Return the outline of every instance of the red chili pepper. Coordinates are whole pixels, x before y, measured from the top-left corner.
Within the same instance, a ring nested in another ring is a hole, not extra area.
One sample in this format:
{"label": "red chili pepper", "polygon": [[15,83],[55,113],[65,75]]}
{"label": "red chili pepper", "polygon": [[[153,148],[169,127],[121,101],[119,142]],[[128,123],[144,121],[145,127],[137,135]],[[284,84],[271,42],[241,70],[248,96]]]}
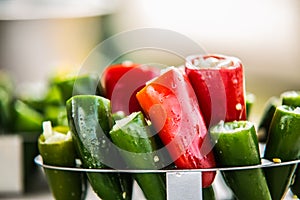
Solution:
{"label": "red chili pepper", "polygon": [[[205,125],[198,105],[197,98],[189,81],[183,71],[181,71],[177,68],[170,68],[169,70],[150,82],[141,90],[137,94],[137,98],[144,112],[149,118],[158,132],[159,136],[170,154],[177,168],[183,169],[206,168],[210,168],[215,167],[215,162],[207,130]],[[207,187],[211,185],[215,176],[215,172],[204,172],[202,179],[202,186]]]}
{"label": "red chili pepper", "polygon": [[103,73],[102,78],[102,85],[104,89],[106,97],[111,100],[112,112],[123,111],[127,115],[131,113],[136,111],[140,111],[141,109],[137,100],[135,96],[138,91],[145,86],[146,82],[159,75],[159,70],[156,68],[139,64],[127,62],[123,62],[125,63],[111,65],[111,66],[107,67]]}
{"label": "red chili pepper", "polygon": [[239,59],[221,55],[197,55],[195,56],[191,56],[186,59],[185,71],[193,87],[198,99],[199,105],[203,115],[207,127],[217,124],[221,120],[227,122],[237,120],[246,120],[245,86],[244,80],[243,67]]}

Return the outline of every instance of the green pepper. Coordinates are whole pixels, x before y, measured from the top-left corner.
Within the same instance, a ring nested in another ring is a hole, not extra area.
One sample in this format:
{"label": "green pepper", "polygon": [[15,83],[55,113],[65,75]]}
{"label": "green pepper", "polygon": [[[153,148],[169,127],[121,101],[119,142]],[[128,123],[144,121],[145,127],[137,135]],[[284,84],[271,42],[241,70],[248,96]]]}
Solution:
{"label": "green pepper", "polygon": [[9,73],[5,72],[7,71],[0,70],[0,131],[4,131],[5,132],[10,131],[11,123],[12,122],[11,117],[11,105],[13,100],[14,92],[13,94],[14,88],[14,84],[12,78]]}
{"label": "green pepper", "polygon": [[[83,164],[83,167],[88,168],[102,169],[110,166],[115,167],[122,167],[122,161],[117,153],[117,151],[112,148],[112,143],[108,136],[113,123],[110,104],[109,100],[99,96],[91,95],[76,95],[69,99],[66,103],[69,125],[75,145]],[[96,194],[102,199],[109,199],[113,200],[118,199],[131,199],[132,179],[126,175],[115,173],[99,173],[89,172],[87,175],[89,181]]]}
{"label": "green pepper", "polygon": [[12,99],[12,98],[8,92],[2,88],[0,87],[0,122],[0,131],[7,131],[7,129],[9,129],[11,121],[11,114],[10,107]]}
{"label": "green pepper", "polygon": [[56,84],[52,83],[50,83],[50,85],[46,94],[44,98],[44,104],[49,105],[56,106],[60,106],[65,104],[65,102],[61,95],[62,95],[60,90]]}
{"label": "green pepper", "polygon": [[262,117],[259,122],[258,129],[258,134],[259,142],[265,143],[267,139],[270,125],[274,114],[276,109],[276,107],[280,105],[280,100],[278,97],[274,96],[270,98],[269,99],[264,107],[264,111]]}
{"label": "green pepper", "polygon": [[[298,107],[300,106],[300,91],[287,91],[281,94],[282,105],[286,105]],[[294,174],[294,181],[292,185],[291,186],[291,191],[296,195],[299,197],[300,197],[300,166],[298,165],[296,170]]]}
{"label": "green pepper", "polygon": [[[160,161],[160,156],[155,153],[155,144],[154,138],[150,136],[149,128],[147,125],[143,115],[141,112],[133,112],[129,116],[117,121],[110,132],[111,137],[114,143],[120,148],[120,152],[129,167],[135,169],[158,169],[159,165],[157,166],[156,162]],[[148,173],[144,174],[134,173],[133,176],[141,188],[147,200],[148,199],[166,199],[166,191],[164,178],[162,174],[154,174]]]}
{"label": "green pepper", "polygon": [[66,114],[66,110],[65,106],[61,106],[47,105],[44,109],[44,116],[45,120],[49,120],[50,121],[56,126],[62,125],[67,126],[68,126],[68,122]]}
{"label": "green pepper", "polygon": [[214,200],[216,199],[214,189],[212,185],[206,188],[202,188],[202,194],[203,200]]}
{"label": "green pepper", "polygon": [[16,100],[13,105],[13,124],[14,122],[13,130],[14,132],[18,132],[20,131],[24,132],[41,131],[41,125],[43,121],[44,120],[43,115],[20,100]]}
{"label": "green pepper", "polygon": [[70,98],[73,96],[78,95],[98,95],[100,92],[98,81],[98,76],[91,74],[87,74],[85,75],[75,76],[65,77],[61,77],[54,79],[52,84],[57,87],[60,92],[61,97],[63,102],[65,102]]}
{"label": "green pepper", "polygon": [[283,93],[282,93],[280,97],[281,97],[282,103],[282,105],[286,105],[293,106],[295,107],[300,106],[300,91],[287,91]]}
{"label": "green pepper", "polygon": [[[76,153],[70,132],[68,133],[57,132],[52,129],[51,122],[46,120],[43,124],[44,133],[40,135],[38,141],[38,145],[39,151],[43,159],[43,163],[48,165],[52,165],[60,167],[75,167],[76,165],[75,158],[76,160]],[[63,200],[70,199],[77,200],[84,199],[86,194],[86,186],[83,174],[79,172],[75,172],[44,168],[48,183],[53,195],[56,200]]]}
{"label": "green pepper", "polygon": [[[153,126],[150,121],[148,121],[146,122],[150,125],[147,128],[150,132],[152,136],[153,137],[149,138],[152,142],[154,150],[155,149],[161,149],[160,153],[161,157],[159,161],[160,162],[156,162],[156,165],[158,169],[167,169],[165,170],[171,169],[175,169],[176,167],[171,158],[170,155],[167,150],[163,151],[163,149],[164,145],[156,132],[155,128]],[[122,119],[126,117],[125,113],[123,111],[119,111],[114,113],[113,112],[112,116],[114,120],[114,125],[116,121]]]}
{"label": "green pepper", "polygon": [[[275,159],[283,162],[286,161],[290,161],[298,159],[300,155],[300,137],[299,133],[300,127],[300,107],[296,107],[296,108],[285,105],[282,105],[277,107],[270,125],[269,134],[265,149],[264,158],[271,160]],[[291,182],[293,173],[294,173],[296,167],[295,163],[294,165],[280,166],[269,168],[264,169],[271,195],[273,200],[281,199],[286,193]]]}
{"label": "green pepper", "polygon": [[[261,160],[260,156],[258,143],[254,124],[248,121],[235,121],[231,122],[221,122],[209,130],[212,138],[213,143],[215,143],[214,150],[217,163],[220,167],[229,167],[248,166],[261,164]],[[245,200],[247,199],[251,200],[258,199],[271,199],[266,180],[262,168],[258,168],[256,169],[236,170],[226,171],[222,171],[223,178],[227,184],[232,190],[236,198]]]}
{"label": "green pepper", "polygon": [[299,165],[298,165],[294,174],[294,178],[293,182],[291,186],[291,189],[292,193],[298,197],[300,197],[300,170]]}

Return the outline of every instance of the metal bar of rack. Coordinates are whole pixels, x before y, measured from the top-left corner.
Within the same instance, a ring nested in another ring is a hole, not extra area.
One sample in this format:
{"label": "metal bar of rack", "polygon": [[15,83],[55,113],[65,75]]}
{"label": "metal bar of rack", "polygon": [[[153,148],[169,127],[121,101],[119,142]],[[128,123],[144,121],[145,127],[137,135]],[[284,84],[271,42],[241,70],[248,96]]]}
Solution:
{"label": "metal bar of rack", "polygon": [[277,163],[264,159],[263,158],[261,164],[257,165],[248,166],[232,167],[212,168],[208,169],[193,169],[173,170],[147,170],[125,169],[89,169],[77,167],[72,168],[70,167],[60,167],[49,165],[43,164],[42,158],[39,154],[34,160],[37,165],[41,167],[50,169],[70,171],[85,172],[112,173],[166,173],[166,186],[167,200],[177,200],[181,199],[190,200],[202,200],[202,191],[201,178],[203,172],[212,171],[224,171],[241,170],[261,168],[268,167],[278,167],[280,166],[296,164],[300,162],[300,160],[296,160],[292,161]]}

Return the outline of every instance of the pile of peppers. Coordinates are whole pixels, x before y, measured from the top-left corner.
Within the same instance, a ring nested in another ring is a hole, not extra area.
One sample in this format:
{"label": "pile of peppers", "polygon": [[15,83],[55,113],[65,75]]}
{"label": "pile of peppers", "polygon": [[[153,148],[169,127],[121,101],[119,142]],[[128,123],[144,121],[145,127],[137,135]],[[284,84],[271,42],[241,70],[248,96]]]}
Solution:
{"label": "pile of peppers", "polygon": [[[300,155],[300,149],[299,151],[300,141],[299,135],[300,125],[300,91],[286,91],[279,95],[270,98],[265,107],[263,116],[258,127],[264,137],[260,137],[262,143],[265,143],[264,158],[278,162],[291,161],[299,159]],[[289,165],[271,168],[265,168],[264,170],[269,187],[272,199],[281,199],[287,194],[289,187],[293,194],[299,197],[300,195],[300,178],[299,167],[295,164]]]}
{"label": "pile of peppers", "polygon": [[[261,159],[256,128],[249,120],[250,109],[254,101],[253,95],[247,95],[245,88],[245,81],[243,65],[240,60],[234,57],[212,54],[214,55],[199,55],[187,57],[184,65],[180,67],[169,67],[160,71],[154,67],[133,63],[125,63],[115,64],[107,67],[100,78],[101,82],[95,85],[95,80],[77,82],[84,85],[88,83],[88,90],[78,91],[71,87],[75,80],[61,81],[56,86],[62,92],[65,102],[66,118],[76,154],[73,158],[80,159],[83,168],[114,169],[205,169],[219,167],[235,167],[257,165],[261,164]],[[296,165],[284,167],[263,169],[235,170],[220,172],[226,184],[232,191],[234,199],[282,199],[291,185]],[[280,107],[275,107],[275,111],[268,115],[269,121],[263,124],[270,134],[265,137],[267,142],[264,157],[270,160],[278,159],[285,161],[299,159],[300,151],[300,138],[295,130],[300,130],[298,101],[285,100]],[[85,176],[96,194],[102,199],[131,199],[133,182],[136,181],[147,199],[166,199],[166,178],[163,174],[147,173],[89,173]],[[203,199],[215,199],[213,187],[216,171],[215,170],[202,172]],[[285,138],[282,134],[290,134],[290,138]],[[274,174],[281,174],[276,180]],[[288,120],[282,125],[283,118]],[[294,184],[299,185],[296,178]],[[76,195],[83,199],[84,195]],[[293,141],[292,146],[287,144]],[[250,183],[245,185],[245,181]]]}

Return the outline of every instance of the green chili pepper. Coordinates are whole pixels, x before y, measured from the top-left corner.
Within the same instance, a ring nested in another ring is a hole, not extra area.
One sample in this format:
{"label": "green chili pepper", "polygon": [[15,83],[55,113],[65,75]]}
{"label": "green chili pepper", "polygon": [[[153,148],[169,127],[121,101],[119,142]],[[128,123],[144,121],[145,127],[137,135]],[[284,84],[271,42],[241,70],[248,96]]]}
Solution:
{"label": "green chili pepper", "polygon": [[[69,133],[57,132],[52,129],[51,123],[52,122],[48,121],[43,123],[44,132],[40,136],[38,140],[38,147],[41,155],[43,159],[43,163],[45,164],[64,167],[75,167],[76,165],[75,158],[76,160],[76,153],[70,132]],[[48,183],[53,195],[56,200],[77,200],[84,199],[86,194],[86,183],[83,174],[79,172],[63,171],[62,170],[50,169],[44,168]]]}
{"label": "green chili pepper", "polygon": [[44,109],[44,116],[45,120],[49,120],[50,121],[56,126],[62,125],[64,126],[68,126],[68,122],[66,114],[66,107],[64,106],[57,106],[47,105]]}
{"label": "green chili pepper", "polygon": [[[71,132],[74,140],[75,146],[77,150],[85,168],[108,168],[107,164],[114,166],[121,166],[122,164],[120,157],[117,153],[117,151],[112,148],[112,143],[109,137],[109,132],[113,122],[111,112],[110,101],[102,97],[93,95],[77,95],[69,99],[66,104],[67,110],[67,115]],[[111,200],[122,199],[131,199],[132,179],[126,175],[115,173],[94,173],[90,172],[86,174],[93,189],[100,198],[105,200],[107,199]]]}
{"label": "green chili pepper", "polygon": [[287,91],[283,93],[282,93],[280,97],[281,97],[282,103],[282,105],[294,106],[295,107],[300,106],[300,91]]}
{"label": "green chili pepper", "polygon": [[54,83],[50,83],[50,85],[46,94],[44,98],[44,102],[43,103],[47,105],[58,106],[65,105],[65,102],[63,98],[60,90],[58,86]]}
{"label": "green chili pepper", "polygon": [[203,200],[214,200],[216,199],[214,189],[212,185],[206,188],[202,188],[202,190]]}
{"label": "green chili pepper", "polygon": [[280,100],[278,97],[272,96],[274,97],[269,98],[264,108],[264,111],[261,119],[260,120],[258,127],[258,136],[259,142],[265,143],[267,139],[270,125],[272,119],[276,109],[276,107],[280,105]]}
{"label": "green chili pepper", "polygon": [[75,76],[54,79],[53,84],[55,86],[59,89],[61,96],[63,102],[65,102],[70,98],[73,96],[78,95],[98,95],[100,92],[98,81],[98,76],[90,74],[85,75]]}
{"label": "green chili pepper", "polygon": [[[287,91],[281,94],[282,104],[285,105],[299,107],[300,105],[300,91]],[[294,181],[292,185],[291,186],[291,191],[296,195],[299,197],[300,197],[300,169],[299,165],[298,165],[296,170],[294,174]]]}
{"label": "green chili pepper", "polygon": [[10,95],[7,91],[0,87],[0,122],[0,131],[6,131],[9,129],[11,121],[11,115],[10,106],[12,101],[12,97]]}
{"label": "green chili pepper", "polygon": [[299,165],[298,165],[294,174],[294,180],[291,186],[291,190],[295,196],[296,195],[298,197],[300,197],[300,170]]}
{"label": "green chili pepper", "polygon": [[32,108],[23,102],[19,100],[14,101],[13,116],[13,123],[14,121],[13,131],[16,132],[22,131],[23,132],[41,131],[41,125],[44,119],[42,114]]}
{"label": "green chili pepper", "polygon": [[[231,167],[242,166],[257,165],[261,163],[257,138],[254,124],[248,121],[235,121],[231,122],[221,122],[210,129],[212,140],[215,144],[214,151],[219,167]],[[232,190],[236,198],[245,200],[247,199],[251,200],[258,199],[271,199],[266,180],[262,169],[258,168],[256,169],[223,171],[222,174],[225,181]]]}
{"label": "green chili pepper", "polygon": [[[146,123],[143,114],[140,112],[135,112],[126,117],[117,121],[110,132],[111,137],[114,143],[121,149],[120,152],[127,164],[129,168],[140,169],[158,169],[159,165],[156,164],[160,159],[159,155],[154,153],[155,149],[154,139],[150,135],[149,128]],[[145,197],[148,199],[166,199],[166,195],[165,184],[164,178],[162,174],[153,174],[149,173],[145,174],[132,174],[144,193]]]}
{"label": "green chili pepper", "polygon": [[0,134],[2,130],[3,131],[6,132],[10,131],[11,127],[12,127],[11,110],[11,105],[13,100],[14,92],[14,84],[12,78],[9,73],[5,72],[7,71],[0,70],[0,117]]}
{"label": "green chili pepper", "polygon": [[[269,131],[269,136],[266,145],[264,156],[267,159],[271,160],[275,159],[282,162],[286,161],[290,161],[298,159],[300,155],[300,136],[299,132],[300,128],[300,107],[296,107],[296,108],[284,105],[277,107],[272,120]],[[287,165],[278,167],[266,168],[264,169],[266,177],[269,187],[272,198],[275,200],[283,198],[291,182],[292,178],[296,165]]]}

